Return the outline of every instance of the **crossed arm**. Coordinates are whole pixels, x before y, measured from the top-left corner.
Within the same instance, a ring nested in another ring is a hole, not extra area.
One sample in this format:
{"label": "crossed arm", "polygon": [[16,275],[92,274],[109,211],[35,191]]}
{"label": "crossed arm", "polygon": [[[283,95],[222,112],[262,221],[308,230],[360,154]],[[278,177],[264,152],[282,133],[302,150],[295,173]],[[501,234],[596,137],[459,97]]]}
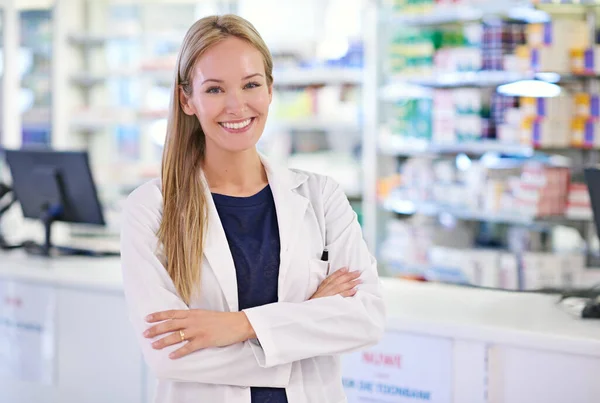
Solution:
{"label": "crossed arm", "polygon": [[[241,386],[285,387],[288,383],[293,362],[316,356],[340,354],[358,349],[376,342],[383,332],[384,310],[380,295],[375,261],[368,252],[355,216],[344,195],[336,184],[328,182],[324,185],[326,225],[336,222],[327,240],[333,267],[350,266],[347,274],[340,270],[325,281],[311,300],[301,303],[280,302],[237,312],[217,312],[189,309],[178,296],[164,266],[164,258],[156,254],[157,239],[155,235],[160,219],[159,213],[143,203],[143,195],[133,195],[127,203],[122,234],[122,262],[125,289],[131,320],[138,335],[146,361],[158,377],[172,380]],[[363,283],[357,291],[353,291],[358,275]],[[182,343],[180,329],[186,341]]]}

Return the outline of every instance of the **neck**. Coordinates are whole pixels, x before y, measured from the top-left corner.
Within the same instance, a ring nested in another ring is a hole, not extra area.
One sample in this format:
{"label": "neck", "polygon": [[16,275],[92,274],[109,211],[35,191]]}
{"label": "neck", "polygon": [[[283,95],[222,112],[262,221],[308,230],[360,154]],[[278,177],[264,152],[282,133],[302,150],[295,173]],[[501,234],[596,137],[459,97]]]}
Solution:
{"label": "neck", "polygon": [[256,149],[254,148],[242,152],[234,153],[229,153],[214,149],[209,149],[208,144],[207,145],[203,167],[203,171],[211,191],[217,193],[234,196],[247,196],[255,194],[265,186],[268,182],[266,173]]}

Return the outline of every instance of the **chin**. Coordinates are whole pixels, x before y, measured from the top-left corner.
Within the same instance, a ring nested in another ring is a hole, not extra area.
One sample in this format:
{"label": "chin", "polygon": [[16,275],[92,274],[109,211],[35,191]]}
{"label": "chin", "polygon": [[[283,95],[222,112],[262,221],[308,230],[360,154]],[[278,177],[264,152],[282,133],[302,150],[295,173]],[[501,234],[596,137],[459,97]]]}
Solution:
{"label": "chin", "polygon": [[231,153],[239,153],[254,149],[256,148],[257,141],[250,141],[246,142],[240,142],[236,144],[229,143],[229,144],[223,146],[222,148]]}

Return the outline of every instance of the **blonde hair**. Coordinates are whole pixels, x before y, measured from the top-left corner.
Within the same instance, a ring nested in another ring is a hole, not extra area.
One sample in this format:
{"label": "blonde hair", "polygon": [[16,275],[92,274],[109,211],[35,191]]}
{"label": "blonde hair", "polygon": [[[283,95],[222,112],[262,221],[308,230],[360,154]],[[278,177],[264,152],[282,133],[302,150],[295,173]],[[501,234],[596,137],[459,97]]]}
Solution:
{"label": "blonde hair", "polygon": [[189,305],[195,288],[199,284],[205,235],[208,221],[205,191],[201,170],[205,152],[205,136],[197,117],[185,114],[182,108],[179,95],[181,90],[189,98],[192,94],[192,74],[196,61],[211,47],[229,37],[236,37],[246,41],[260,51],[263,57],[267,84],[271,85],[273,81],[272,74],[273,65],[271,55],[261,36],[250,22],[236,15],[207,16],[194,23],[185,35],[177,60],[176,73],[168,119],[167,134],[162,162],[162,170],[163,216],[157,235],[166,256],[167,270],[179,295],[185,303]]}

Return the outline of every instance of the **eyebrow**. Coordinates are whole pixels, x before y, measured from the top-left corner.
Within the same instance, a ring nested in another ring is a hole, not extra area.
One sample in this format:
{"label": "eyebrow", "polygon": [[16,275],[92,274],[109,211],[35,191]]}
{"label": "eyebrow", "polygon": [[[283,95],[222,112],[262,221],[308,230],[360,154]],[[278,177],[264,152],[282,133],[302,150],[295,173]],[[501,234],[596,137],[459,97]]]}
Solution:
{"label": "eyebrow", "polygon": [[[202,85],[208,82],[210,82],[223,83],[224,81],[222,80],[209,78],[205,80],[201,83]],[[257,76],[264,77],[262,74],[258,73],[255,73],[242,78],[244,79],[241,80],[246,80]]]}

